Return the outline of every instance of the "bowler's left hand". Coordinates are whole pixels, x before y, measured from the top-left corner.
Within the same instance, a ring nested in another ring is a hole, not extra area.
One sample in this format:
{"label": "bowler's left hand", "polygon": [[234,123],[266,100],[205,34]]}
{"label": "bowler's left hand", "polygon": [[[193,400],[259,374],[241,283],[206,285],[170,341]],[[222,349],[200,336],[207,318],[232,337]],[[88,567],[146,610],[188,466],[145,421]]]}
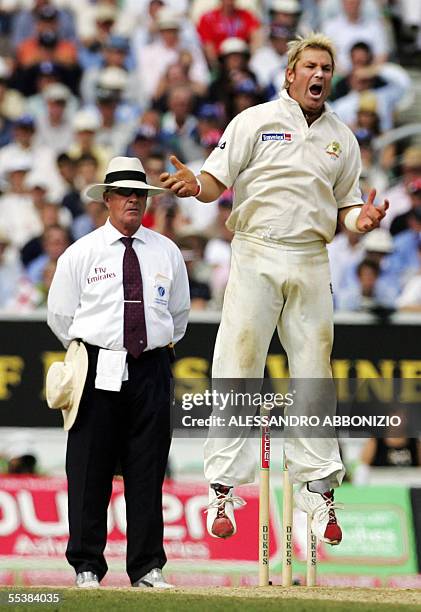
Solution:
{"label": "bowler's left hand", "polygon": [[361,207],[361,211],[356,221],[356,225],[359,231],[364,233],[371,231],[379,226],[382,219],[384,218],[389,207],[389,201],[385,199],[381,206],[376,207],[374,204],[374,200],[376,195],[376,189],[371,189],[366,203]]}

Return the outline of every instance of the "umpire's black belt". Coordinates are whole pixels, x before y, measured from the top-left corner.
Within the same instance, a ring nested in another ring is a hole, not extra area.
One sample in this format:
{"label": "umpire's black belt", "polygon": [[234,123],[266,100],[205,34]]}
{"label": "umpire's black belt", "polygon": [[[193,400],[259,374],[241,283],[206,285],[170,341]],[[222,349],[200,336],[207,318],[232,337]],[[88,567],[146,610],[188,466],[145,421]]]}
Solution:
{"label": "umpire's black belt", "polygon": [[[150,350],[143,351],[140,356],[135,361],[145,361],[156,357],[159,353],[166,352],[169,350],[167,346],[161,347]],[[95,346],[97,345],[92,345],[86,342],[83,342],[89,354],[97,356],[101,347]],[[128,352],[127,354],[127,359],[134,359]],[[108,348],[104,350],[109,350]]]}

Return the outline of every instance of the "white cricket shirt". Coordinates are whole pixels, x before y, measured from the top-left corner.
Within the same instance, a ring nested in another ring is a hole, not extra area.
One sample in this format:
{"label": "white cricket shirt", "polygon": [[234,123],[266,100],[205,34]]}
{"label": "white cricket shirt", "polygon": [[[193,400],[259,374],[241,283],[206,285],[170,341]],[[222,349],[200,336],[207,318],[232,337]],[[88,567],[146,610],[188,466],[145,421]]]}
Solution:
{"label": "white cricket shirt", "polygon": [[233,231],[294,245],[317,241],[331,242],[336,231],[338,208],[363,204],[358,182],[361,169],[359,146],[353,133],[333,112],[325,103],[325,112],[309,127],[299,105],[284,89],[278,100],[248,108],[233,119],[227,127],[218,145],[204,163],[202,170],[212,175],[228,187],[234,186],[233,210],[226,224]]}
{"label": "white cricket shirt", "polygon": [[[48,325],[66,347],[73,338],[79,338],[93,345],[117,351],[123,350],[124,295],[123,290],[123,258],[126,246],[120,241],[122,234],[107,220],[105,225],[79,239],[67,249],[59,259],[48,297]],[[133,247],[139,259],[143,284],[143,294],[148,343],[147,350],[165,346],[182,338],[186,330],[190,305],[188,278],[183,258],[177,246],[167,238],[141,225],[134,235]]]}

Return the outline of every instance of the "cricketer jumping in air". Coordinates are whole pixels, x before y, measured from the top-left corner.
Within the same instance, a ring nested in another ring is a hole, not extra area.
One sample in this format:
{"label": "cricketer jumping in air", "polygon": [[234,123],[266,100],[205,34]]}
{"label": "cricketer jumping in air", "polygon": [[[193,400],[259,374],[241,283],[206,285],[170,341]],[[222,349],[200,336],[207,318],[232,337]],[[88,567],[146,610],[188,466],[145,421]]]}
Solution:
{"label": "cricketer jumping in air", "polygon": [[[359,146],[351,130],[337,117],[326,103],[335,67],[335,54],[331,41],[322,34],[314,34],[290,42],[284,86],[278,99],[246,109],[229,123],[218,145],[206,160],[198,177],[175,157],[170,158],[176,171],[160,175],[162,184],[180,197],[195,196],[201,203],[216,200],[226,188],[234,188],[233,210],[226,224],[233,232],[231,268],[213,360],[212,378],[262,379],[270,341],[276,328],[287,356],[290,375],[293,379],[332,379],[330,359],[333,340],[333,307],[327,245],[334,236],[338,223],[355,232],[366,233],[378,227],[388,208],[388,201],[376,206],[374,188],[364,204],[359,187],[361,165]],[[295,505],[312,517],[311,528],[317,538],[330,544],[339,544],[343,535],[335,514],[334,488],[340,486],[345,472],[340,456],[337,440],[333,437],[315,438],[297,437],[285,440],[285,452],[290,480],[296,486]],[[250,439],[244,436],[225,438],[209,436],[205,445],[205,475],[210,484],[207,526],[211,536],[226,538],[236,533],[233,488],[254,481],[255,462]]]}

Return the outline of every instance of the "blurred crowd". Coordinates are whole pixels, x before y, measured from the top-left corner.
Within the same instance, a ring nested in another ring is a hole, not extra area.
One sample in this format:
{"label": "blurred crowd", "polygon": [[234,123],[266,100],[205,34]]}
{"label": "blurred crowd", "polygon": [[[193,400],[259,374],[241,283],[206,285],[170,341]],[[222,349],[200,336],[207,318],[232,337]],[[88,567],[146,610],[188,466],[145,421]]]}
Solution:
{"label": "blurred crowd", "polygon": [[[283,83],[288,41],[316,29],[331,37],[337,49],[337,69],[329,104],[353,130],[360,144],[363,164],[361,186],[365,197],[370,186],[377,188],[379,201],[386,196],[390,201],[390,211],[382,227],[363,238],[341,231],[329,246],[335,307],[340,310],[421,310],[421,148],[412,132],[396,140],[387,137],[398,127],[405,126],[407,111],[414,103],[414,87],[407,70],[421,66],[421,3],[404,0],[4,0],[0,5],[0,310],[26,313],[43,307],[58,258],[70,243],[104,223],[108,214],[102,203],[87,200],[82,192],[89,183],[102,181],[109,158],[118,155],[139,156],[151,184],[159,185],[159,173],[169,169],[169,155],[174,153],[197,173],[207,156],[218,143],[225,125],[244,108],[276,98]],[[180,246],[188,269],[193,309],[220,309],[229,272],[231,232],[224,226],[233,202],[230,190],[210,205],[169,195],[149,198],[144,225],[166,235]]]}

